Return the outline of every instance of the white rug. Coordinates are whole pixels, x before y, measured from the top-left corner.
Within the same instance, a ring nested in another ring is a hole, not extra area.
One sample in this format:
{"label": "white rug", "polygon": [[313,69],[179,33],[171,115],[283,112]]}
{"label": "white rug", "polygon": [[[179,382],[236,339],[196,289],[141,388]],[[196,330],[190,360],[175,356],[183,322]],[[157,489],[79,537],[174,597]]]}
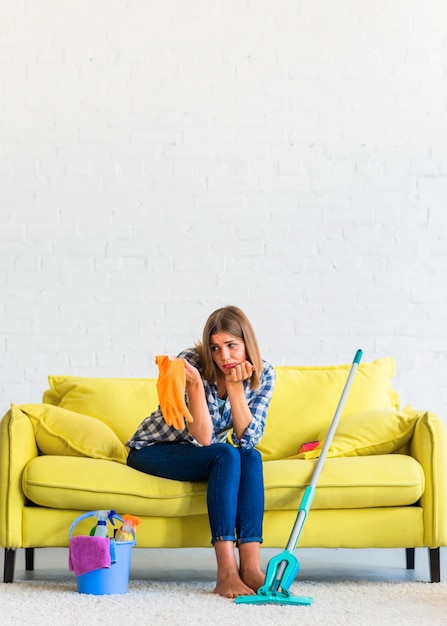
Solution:
{"label": "white rug", "polygon": [[296,595],[311,596],[314,602],[309,606],[245,605],[212,594],[214,584],[209,582],[173,583],[130,580],[128,593],[120,595],[91,595],[78,593],[75,581],[59,583],[32,581],[0,584],[0,622],[6,624],[64,626],[103,624],[111,625],[116,624],[164,624],[178,626],[220,624],[227,626],[244,624],[278,626],[293,624],[313,626],[324,624],[388,625],[429,624],[435,626],[447,624],[447,583],[432,584],[427,582],[310,582],[302,581],[294,583],[291,589]]}

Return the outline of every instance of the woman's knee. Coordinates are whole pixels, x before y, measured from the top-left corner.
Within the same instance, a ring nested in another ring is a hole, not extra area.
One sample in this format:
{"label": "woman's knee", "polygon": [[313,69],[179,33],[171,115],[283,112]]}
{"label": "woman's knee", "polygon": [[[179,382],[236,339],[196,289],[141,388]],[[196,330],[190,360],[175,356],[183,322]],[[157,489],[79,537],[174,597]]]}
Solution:
{"label": "woman's knee", "polygon": [[240,465],[240,458],[238,453],[238,449],[231,445],[226,443],[217,443],[212,445],[213,451],[216,457],[224,462],[233,463]]}
{"label": "woman's knee", "polygon": [[239,448],[241,459],[242,464],[246,463],[251,465],[256,466],[262,467],[262,457],[260,453],[257,449],[253,448]]}
{"label": "woman's knee", "polygon": [[213,455],[212,467],[218,471],[221,467],[225,474],[233,479],[239,478],[241,471],[241,461],[238,449],[226,443],[216,443],[211,446]]}

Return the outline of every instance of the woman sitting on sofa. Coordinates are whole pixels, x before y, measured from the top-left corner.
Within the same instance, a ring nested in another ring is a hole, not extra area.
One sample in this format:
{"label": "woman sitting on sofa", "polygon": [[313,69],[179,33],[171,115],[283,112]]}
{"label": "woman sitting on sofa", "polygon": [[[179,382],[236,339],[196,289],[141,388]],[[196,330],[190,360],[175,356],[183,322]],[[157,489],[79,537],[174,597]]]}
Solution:
{"label": "woman sitting on sofa", "polygon": [[[207,500],[212,539],[217,561],[217,580],[214,592],[231,599],[241,595],[253,595],[264,582],[264,576],[260,568],[260,549],[264,508],[264,494],[261,456],[255,448],[264,432],[267,411],[274,388],[275,374],[273,367],[261,358],[257,340],[251,324],[245,314],[237,307],[227,306],[213,312],[205,324],[202,341],[194,348],[183,351],[178,358],[184,359],[187,405],[193,420],[180,429],[168,425],[163,417],[160,407],[142,422],[129,442],[128,466],[149,474],[181,481],[208,481]],[[237,563],[234,547],[235,541],[239,552],[239,567]]]}

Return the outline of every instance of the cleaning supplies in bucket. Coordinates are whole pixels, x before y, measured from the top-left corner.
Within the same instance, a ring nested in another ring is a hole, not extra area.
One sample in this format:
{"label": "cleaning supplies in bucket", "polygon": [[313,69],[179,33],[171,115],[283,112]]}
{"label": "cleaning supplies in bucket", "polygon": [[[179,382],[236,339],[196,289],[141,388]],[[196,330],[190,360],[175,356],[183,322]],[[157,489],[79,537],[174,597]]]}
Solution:
{"label": "cleaning supplies in bucket", "polygon": [[[117,541],[109,536],[87,535],[73,536],[73,531],[76,525],[84,519],[90,517],[94,517],[98,520],[91,532],[95,531],[99,521],[104,522],[104,511],[94,511],[83,514],[72,523],[69,533],[70,542],[69,557],[69,565],[70,571],[74,571],[77,577],[78,591],[82,593],[99,595],[106,594],[122,594],[127,592],[130,572],[132,549],[136,543],[136,534],[132,526],[129,526],[131,532],[126,541]],[[112,523],[114,519],[121,521],[124,527],[124,518],[118,515],[113,511],[106,511],[107,517]],[[101,531],[104,535],[104,524],[100,523]],[[105,526],[107,530],[107,521]]]}
{"label": "cleaning supplies in bucket", "polygon": [[94,516],[97,520],[96,525],[92,528],[90,532],[90,536],[108,537],[107,521],[109,520],[112,525],[114,525],[114,517],[117,511],[111,510],[99,510],[94,512]]}
{"label": "cleaning supplies in bucket", "polygon": [[121,529],[117,530],[115,534],[115,541],[129,541],[133,540],[136,535],[138,525],[140,524],[141,520],[137,517],[126,513],[123,517],[123,523]]}

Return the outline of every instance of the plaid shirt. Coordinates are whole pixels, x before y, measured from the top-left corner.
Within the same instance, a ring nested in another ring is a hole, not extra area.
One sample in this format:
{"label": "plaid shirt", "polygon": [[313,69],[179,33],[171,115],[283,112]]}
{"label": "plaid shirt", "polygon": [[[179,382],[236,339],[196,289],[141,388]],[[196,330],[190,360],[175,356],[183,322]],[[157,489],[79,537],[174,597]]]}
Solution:
{"label": "plaid shirt", "polygon": [[[246,448],[251,448],[256,446],[263,436],[268,408],[273,392],[276,375],[273,367],[263,360],[263,368],[260,378],[260,385],[256,390],[251,390],[249,381],[243,381],[245,395],[253,418],[240,440],[232,432],[232,440],[235,445]],[[125,445],[138,449],[161,442],[192,443],[196,445],[200,445],[189,433],[187,429],[179,430],[167,425],[159,408],[150,415],[144,419],[133,436]],[[223,414],[220,413],[218,403],[217,385],[203,380],[206,399],[213,426],[212,443],[226,441],[232,426],[232,418],[230,402],[226,398]],[[195,348],[182,351],[178,356],[185,359],[202,373]],[[186,402],[188,405],[188,399],[186,395]]]}

